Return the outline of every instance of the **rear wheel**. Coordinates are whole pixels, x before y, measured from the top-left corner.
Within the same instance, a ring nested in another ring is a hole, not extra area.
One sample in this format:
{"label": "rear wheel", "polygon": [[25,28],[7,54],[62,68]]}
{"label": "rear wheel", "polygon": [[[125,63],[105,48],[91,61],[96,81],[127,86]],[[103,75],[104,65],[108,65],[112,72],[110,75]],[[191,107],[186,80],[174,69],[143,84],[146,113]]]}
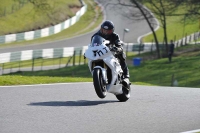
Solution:
{"label": "rear wheel", "polygon": [[101,71],[101,69],[94,69],[93,74],[93,80],[94,86],[96,93],[97,94],[99,98],[105,98],[106,96],[106,91],[107,93],[106,86],[103,81],[103,77]]}

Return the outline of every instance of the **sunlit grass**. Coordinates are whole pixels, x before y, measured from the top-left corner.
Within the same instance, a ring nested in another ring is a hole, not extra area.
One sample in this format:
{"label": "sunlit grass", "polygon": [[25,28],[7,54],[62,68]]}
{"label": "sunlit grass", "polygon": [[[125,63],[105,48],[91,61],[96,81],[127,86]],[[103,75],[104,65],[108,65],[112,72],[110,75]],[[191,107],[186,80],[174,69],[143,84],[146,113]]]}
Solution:
{"label": "sunlit grass", "polygon": [[[173,40],[178,40],[186,36],[199,31],[200,29],[200,25],[199,18],[193,19],[187,18],[189,17],[184,18],[184,16],[168,16],[166,17],[167,21],[167,33],[168,41]],[[159,42],[163,42],[164,35],[163,33],[163,29],[161,26],[156,32],[157,37]],[[151,34],[143,38],[143,41],[146,42],[150,42],[155,41],[153,35]],[[179,13],[183,13],[184,11],[184,6],[183,8],[179,8],[177,12]],[[158,16],[157,18],[159,18]]]}
{"label": "sunlit grass", "polygon": [[[1,48],[16,46],[28,45],[33,44],[38,44],[48,42],[57,41],[55,40],[60,40],[68,38],[82,34],[86,33],[93,30],[99,26],[103,19],[103,15],[100,9],[101,8],[96,8],[97,6],[97,4],[92,1],[88,0],[84,0],[87,5],[88,5],[87,12],[81,17],[79,21],[72,26],[64,30],[59,33],[46,37],[41,38],[28,41],[22,41],[5,44],[0,45]],[[98,16],[96,16],[96,11],[97,13]],[[91,25],[90,26],[90,27],[87,26]]]}
{"label": "sunlit grass", "polygon": [[[69,8],[73,6],[81,7],[81,3],[77,0],[72,0],[74,1],[68,0],[56,0],[58,1],[47,0],[45,4],[49,4],[47,9],[40,9],[40,10],[35,6],[32,3],[28,2],[21,8],[20,9],[15,11],[11,14],[6,14],[6,16],[0,18],[0,25],[1,29],[0,31],[0,35],[4,35],[6,34],[22,32],[26,31],[30,31],[34,29],[38,29],[47,27],[51,25],[54,25],[71,17],[75,15],[75,12],[74,12]],[[9,1],[1,0],[1,4],[0,8],[2,9],[6,8],[7,10],[10,9],[12,4],[14,3],[19,6],[19,2],[15,2],[10,0]]]}
{"label": "sunlit grass", "polygon": [[[200,78],[200,51],[191,51],[179,55],[175,55],[172,59],[172,63],[169,63],[168,58],[157,59],[153,60],[146,60],[141,62],[140,66],[129,65],[130,77],[131,84],[144,85],[165,86],[169,86],[173,85],[174,81],[178,81],[178,86],[183,87],[195,87],[200,88],[199,76]],[[7,75],[0,76],[0,85],[11,84],[28,84],[32,83],[35,84],[42,83],[46,83],[77,82],[92,82],[92,76],[87,65],[81,65],[79,66],[67,67],[56,70],[52,70],[29,72],[19,72],[10,74],[9,76]],[[146,54],[132,55],[127,58],[131,59],[135,57],[139,57],[143,59],[146,56],[150,56],[151,54],[144,53]],[[178,49],[175,53],[182,51],[185,51],[184,47]],[[187,49],[192,49],[196,46],[187,46]],[[15,79],[7,81],[10,77]],[[196,47],[199,48],[198,44]]]}

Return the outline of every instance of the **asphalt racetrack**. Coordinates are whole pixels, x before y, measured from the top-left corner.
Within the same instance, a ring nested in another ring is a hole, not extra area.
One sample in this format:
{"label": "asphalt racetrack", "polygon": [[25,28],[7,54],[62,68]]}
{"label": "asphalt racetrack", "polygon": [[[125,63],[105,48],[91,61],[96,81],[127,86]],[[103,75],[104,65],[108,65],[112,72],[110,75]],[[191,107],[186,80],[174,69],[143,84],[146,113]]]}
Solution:
{"label": "asphalt racetrack", "polygon": [[192,130],[199,129],[200,125],[200,88],[159,87],[154,87],[140,86],[132,85],[131,98],[126,102],[119,102],[114,95],[109,93],[105,99],[99,99],[96,94],[92,83],[70,83],[68,84],[38,85],[28,86],[0,87],[0,133],[101,133],[177,133]]}

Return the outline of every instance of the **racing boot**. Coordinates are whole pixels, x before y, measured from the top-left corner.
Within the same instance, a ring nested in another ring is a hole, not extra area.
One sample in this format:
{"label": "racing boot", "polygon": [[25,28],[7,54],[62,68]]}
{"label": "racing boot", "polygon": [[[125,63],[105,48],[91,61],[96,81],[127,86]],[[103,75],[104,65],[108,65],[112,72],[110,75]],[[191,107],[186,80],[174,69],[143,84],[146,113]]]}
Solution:
{"label": "racing boot", "polygon": [[125,83],[130,85],[132,83],[129,81],[130,75],[129,74],[129,70],[127,66],[123,69],[123,75],[124,77],[122,82],[127,82]]}
{"label": "racing boot", "polygon": [[127,89],[128,92],[130,89],[131,81],[130,83],[129,78],[130,77],[128,67],[126,66],[123,70],[123,74],[124,78],[123,77],[122,82],[123,86]]}
{"label": "racing boot", "polygon": [[131,82],[129,81],[130,75],[129,74],[129,70],[125,61],[126,60],[122,60],[121,62],[120,60],[120,64],[122,68],[123,72],[123,81],[121,82],[127,82],[125,83],[130,85]]}

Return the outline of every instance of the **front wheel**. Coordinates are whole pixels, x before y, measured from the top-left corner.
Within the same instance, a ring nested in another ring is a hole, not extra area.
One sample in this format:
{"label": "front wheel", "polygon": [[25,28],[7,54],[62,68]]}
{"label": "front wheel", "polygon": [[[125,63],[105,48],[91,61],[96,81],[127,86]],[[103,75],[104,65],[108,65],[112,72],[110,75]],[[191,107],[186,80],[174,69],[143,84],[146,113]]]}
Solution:
{"label": "front wheel", "polygon": [[121,102],[126,102],[130,97],[131,89],[129,84],[127,85],[123,85],[122,88],[123,93],[119,95],[116,95],[117,99]]}
{"label": "front wheel", "polygon": [[94,69],[93,74],[93,80],[94,86],[96,93],[97,94],[99,98],[105,98],[106,96],[106,91],[107,93],[106,86],[103,81],[103,77],[102,74],[101,69]]}

